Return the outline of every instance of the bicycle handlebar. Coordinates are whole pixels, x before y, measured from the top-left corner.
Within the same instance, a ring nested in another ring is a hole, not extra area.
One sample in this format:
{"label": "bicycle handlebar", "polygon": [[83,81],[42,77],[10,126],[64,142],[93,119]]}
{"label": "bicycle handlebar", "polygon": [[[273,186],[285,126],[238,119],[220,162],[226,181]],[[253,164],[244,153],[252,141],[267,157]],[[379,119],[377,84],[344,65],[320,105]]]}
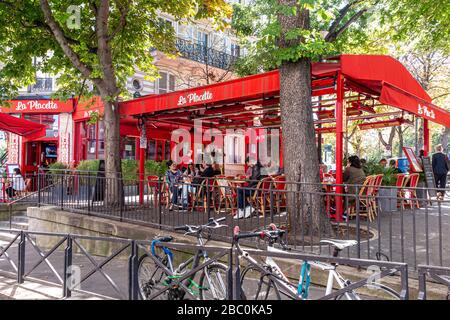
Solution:
{"label": "bicycle handlebar", "polygon": [[202,225],[186,225],[173,227],[175,231],[184,231],[187,233],[197,233],[207,228],[212,229],[223,227],[225,227],[228,225],[222,225],[218,223],[227,219],[225,218],[227,217],[223,217],[218,219],[210,218],[209,220],[206,224]]}
{"label": "bicycle handlebar", "polygon": [[285,230],[281,230],[276,228],[275,224],[270,224],[268,229],[263,230],[258,232],[248,232],[244,233],[240,232],[239,226],[234,227],[234,239],[237,240],[245,238],[259,237],[260,239],[264,239],[268,238],[269,239],[274,240],[279,238],[285,234]]}

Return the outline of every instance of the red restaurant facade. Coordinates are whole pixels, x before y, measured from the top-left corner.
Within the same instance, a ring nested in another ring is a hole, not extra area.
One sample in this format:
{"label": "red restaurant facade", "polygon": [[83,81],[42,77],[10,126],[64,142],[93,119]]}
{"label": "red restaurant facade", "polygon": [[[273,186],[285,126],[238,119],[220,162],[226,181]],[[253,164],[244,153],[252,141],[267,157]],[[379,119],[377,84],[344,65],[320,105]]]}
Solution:
{"label": "red restaurant facade", "polygon": [[[164,160],[171,158],[171,152],[175,146],[171,139],[172,132],[177,129],[186,129],[193,135],[192,129],[196,120],[201,120],[216,130],[255,128],[258,141],[260,130],[282,129],[279,103],[280,73],[273,71],[210,85],[162,94],[146,96],[120,103],[121,121],[120,125],[122,158]],[[450,113],[432,104],[431,98],[400,62],[388,56],[368,55],[342,55],[312,65],[311,72],[314,120],[319,142],[322,134],[333,133],[336,137],[336,183],[342,183],[343,138],[348,121],[364,120],[361,129],[365,128],[396,125],[410,121],[409,117],[424,118],[424,149],[426,153],[430,151],[428,121],[450,127]],[[65,102],[56,100],[14,100],[10,108],[2,108],[1,112],[9,113],[47,126],[47,136],[31,141],[26,141],[14,135],[8,135],[8,163],[18,163],[25,172],[32,172],[45,162],[59,161],[69,164],[75,164],[82,160],[104,158],[104,129],[101,121],[89,125],[93,113],[102,114],[102,105],[99,99],[94,99],[88,103],[77,103],[75,98]],[[240,163],[245,155],[258,152],[247,139],[245,149],[240,149],[241,156]],[[203,142],[201,149],[191,143],[191,159],[198,150],[202,152],[209,141]],[[395,111],[378,113],[375,107],[380,105],[391,106]],[[141,130],[144,126],[147,143],[141,144]],[[282,148],[280,143],[280,164],[282,168]],[[276,137],[281,142],[281,135]]]}

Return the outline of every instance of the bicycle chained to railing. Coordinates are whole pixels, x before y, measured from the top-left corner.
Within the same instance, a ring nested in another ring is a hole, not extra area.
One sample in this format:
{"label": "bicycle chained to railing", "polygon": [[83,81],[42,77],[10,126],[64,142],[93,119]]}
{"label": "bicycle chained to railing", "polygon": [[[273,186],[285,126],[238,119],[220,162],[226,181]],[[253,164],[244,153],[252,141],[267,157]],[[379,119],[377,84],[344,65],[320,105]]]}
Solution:
{"label": "bicycle chained to railing", "polygon": [[[233,244],[237,250],[240,260],[243,259],[249,263],[242,271],[240,280],[241,286],[241,299],[246,300],[280,300],[283,298],[301,300],[308,299],[311,280],[311,266],[317,267],[324,271],[328,271],[328,278],[325,293],[325,295],[332,294],[335,282],[340,290],[352,284],[350,280],[344,278],[338,271],[338,263],[326,263],[318,261],[304,261],[301,266],[299,275],[299,279],[296,284],[291,282],[271,256],[267,256],[263,262],[259,262],[239,245],[239,240],[246,238],[258,238],[267,242],[267,252],[284,253],[290,251],[283,238],[285,234],[285,230],[278,229],[274,224],[270,224],[268,228],[255,232],[240,232],[239,227],[235,226],[234,233]],[[396,291],[389,287],[377,282],[365,283],[361,288],[350,290],[335,298],[336,299],[361,300],[363,296],[364,290],[382,290],[384,294],[393,299],[400,299],[400,295]],[[319,242],[334,246],[333,257],[337,258],[342,250],[346,248],[357,244],[356,240],[345,240],[325,239]],[[279,243],[282,249],[274,248],[275,243]]]}
{"label": "bicycle chained to railing", "polygon": [[[139,260],[138,275],[139,291],[141,299],[146,300],[157,292],[169,287],[164,293],[156,297],[156,299],[171,300],[183,300],[186,296],[186,289],[179,286],[175,280],[180,278],[187,272],[196,268],[211,259],[205,250],[198,249],[194,255],[188,259],[182,262],[176,267],[174,265],[174,257],[173,253],[169,248],[159,244],[168,243],[174,239],[170,236],[156,237],[151,243],[151,254],[163,264],[166,268],[170,270],[171,275],[169,275],[159,266],[155,262],[148,254],[144,254]],[[224,300],[227,296],[227,271],[228,267],[224,264],[217,262],[213,262],[200,270],[190,277],[183,281],[184,287],[187,288],[189,295],[201,300]],[[197,244],[201,249],[209,240],[213,231],[220,228],[228,226],[219,223],[227,218],[224,217],[217,219],[210,218],[207,223],[203,225],[186,225],[175,227],[174,230],[179,231],[185,231],[185,235],[194,235],[197,240]],[[194,279],[199,275],[198,280]]]}

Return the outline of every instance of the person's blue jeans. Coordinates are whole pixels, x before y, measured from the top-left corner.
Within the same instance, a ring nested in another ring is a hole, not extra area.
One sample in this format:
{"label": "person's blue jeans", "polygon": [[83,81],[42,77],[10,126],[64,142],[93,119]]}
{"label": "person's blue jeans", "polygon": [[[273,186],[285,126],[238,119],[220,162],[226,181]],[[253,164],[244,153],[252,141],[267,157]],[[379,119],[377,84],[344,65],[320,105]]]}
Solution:
{"label": "person's blue jeans", "polygon": [[247,197],[251,196],[252,195],[252,191],[248,189],[238,188],[237,189],[237,198],[238,208],[240,209],[244,209],[247,205]]}
{"label": "person's blue jeans", "polygon": [[177,204],[178,202],[179,191],[179,187],[176,185],[172,185],[170,188],[171,194],[172,192],[172,196],[171,203],[173,204]]}
{"label": "person's blue jeans", "polygon": [[188,204],[188,199],[189,193],[191,193],[195,192],[195,187],[189,184],[183,184],[182,189],[182,202],[183,208],[187,208]]}

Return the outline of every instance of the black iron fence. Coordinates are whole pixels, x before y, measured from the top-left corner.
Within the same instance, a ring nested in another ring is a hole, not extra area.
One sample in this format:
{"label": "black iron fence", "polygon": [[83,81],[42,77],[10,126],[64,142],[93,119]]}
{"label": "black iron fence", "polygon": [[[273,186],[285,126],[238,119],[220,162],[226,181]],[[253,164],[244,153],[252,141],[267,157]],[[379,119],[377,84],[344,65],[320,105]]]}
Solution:
{"label": "black iron fence", "polygon": [[227,52],[217,50],[202,43],[197,43],[190,40],[180,38],[176,38],[176,45],[178,50],[184,58],[199,62],[203,64],[222,69],[226,70],[230,70],[235,62],[239,57],[239,52],[235,52],[235,55],[228,54]]}
{"label": "black iron fence", "polygon": [[427,279],[438,283],[443,285],[447,287],[447,292],[445,296],[445,300],[450,300],[450,268],[433,266],[427,265],[418,265],[419,283],[419,289],[418,300],[427,300]]}
{"label": "black iron fence", "polygon": [[[81,294],[110,299],[140,299],[139,290],[139,262],[143,256],[149,256],[162,270],[164,277],[171,278],[171,285],[163,287],[153,292],[150,298],[157,298],[175,286],[189,292],[184,282],[200,270],[220,260],[226,267],[225,283],[227,300],[238,300],[242,298],[241,292],[242,288],[240,269],[243,267],[239,252],[234,246],[226,247],[199,246],[179,243],[156,243],[158,247],[164,246],[174,251],[176,256],[185,256],[201,250],[209,253],[209,259],[204,261],[195,268],[186,270],[182,275],[176,275],[158,258],[153,255],[150,249],[152,241],[137,240],[58,233],[37,232],[3,229],[2,232],[8,232],[15,236],[8,243],[0,245],[0,269],[3,273],[15,276],[19,285],[25,282],[43,280],[61,288],[60,298],[69,298],[75,294]],[[394,280],[400,299],[409,299],[408,268],[406,264],[373,260],[356,259],[321,256],[299,253],[273,252],[250,249],[248,252],[255,256],[262,256],[299,262],[304,261],[316,261],[333,265],[344,265],[357,268],[377,267],[379,274],[377,281],[382,281],[387,276]],[[332,299],[354,290],[370,282],[372,273],[368,272],[358,281],[330,293],[316,295],[315,299]],[[110,247],[101,255],[92,248],[102,247],[102,243],[109,243]],[[198,295],[189,298],[199,299]],[[254,288],[246,287],[247,291]]]}
{"label": "black iron fence", "polygon": [[[279,177],[269,178],[253,183],[225,177],[206,178],[170,185],[158,177],[150,177],[144,181],[107,178],[95,172],[65,172],[64,174],[42,173],[35,178],[37,189],[33,194],[38,205],[52,205],[64,210],[166,229],[183,224],[202,224],[212,217],[225,217],[230,228],[216,233],[214,239],[229,241],[232,237],[232,227],[238,226],[244,231],[252,231],[272,223],[287,230],[289,245],[304,252],[323,254],[325,249],[320,243],[321,239],[330,237],[357,241],[357,246],[345,250],[346,257],[384,260],[408,263],[415,271],[418,264],[450,266],[450,234],[445,232],[450,224],[450,201],[445,198],[437,199],[428,195],[430,188],[421,188],[368,185],[363,186],[326,184],[303,184],[286,182]],[[337,203],[340,199],[345,216],[341,222],[336,222]],[[336,193],[340,186],[343,193]],[[320,210],[315,204],[320,201]],[[288,203],[292,204],[288,211]]]}

